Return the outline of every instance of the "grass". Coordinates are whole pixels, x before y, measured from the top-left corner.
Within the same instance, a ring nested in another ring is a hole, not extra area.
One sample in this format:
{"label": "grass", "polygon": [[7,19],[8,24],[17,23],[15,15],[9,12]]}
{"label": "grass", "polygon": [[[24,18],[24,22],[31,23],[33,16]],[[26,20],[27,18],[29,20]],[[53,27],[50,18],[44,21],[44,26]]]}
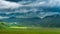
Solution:
{"label": "grass", "polygon": [[41,28],[37,27],[34,27],[30,28],[26,28],[28,29],[20,28],[11,28],[7,30],[0,30],[0,34],[60,34],[60,28]]}

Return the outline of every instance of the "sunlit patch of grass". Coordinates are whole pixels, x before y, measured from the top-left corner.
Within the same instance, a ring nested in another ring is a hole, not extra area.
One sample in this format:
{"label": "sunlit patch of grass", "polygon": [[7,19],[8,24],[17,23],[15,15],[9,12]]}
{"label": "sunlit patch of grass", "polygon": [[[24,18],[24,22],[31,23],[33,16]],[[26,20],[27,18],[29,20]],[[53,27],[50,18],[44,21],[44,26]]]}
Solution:
{"label": "sunlit patch of grass", "polygon": [[32,27],[22,27],[12,26],[8,28],[19,28],[17,29],[21,28],[19,29],[25,29],[30,28]]}

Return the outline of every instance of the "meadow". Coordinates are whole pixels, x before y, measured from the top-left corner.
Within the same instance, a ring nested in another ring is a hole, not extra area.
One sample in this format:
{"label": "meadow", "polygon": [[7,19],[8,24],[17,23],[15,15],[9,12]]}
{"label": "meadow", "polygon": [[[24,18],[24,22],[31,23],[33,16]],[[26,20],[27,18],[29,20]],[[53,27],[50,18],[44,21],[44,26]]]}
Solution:
{"label": "meadow", "polygon": [[43,28],[37,27],[33,27],[31,28],[9,28],[5,30],[3,29],[4,30],[0,30],[0,34],[60,34],[60,28]]}

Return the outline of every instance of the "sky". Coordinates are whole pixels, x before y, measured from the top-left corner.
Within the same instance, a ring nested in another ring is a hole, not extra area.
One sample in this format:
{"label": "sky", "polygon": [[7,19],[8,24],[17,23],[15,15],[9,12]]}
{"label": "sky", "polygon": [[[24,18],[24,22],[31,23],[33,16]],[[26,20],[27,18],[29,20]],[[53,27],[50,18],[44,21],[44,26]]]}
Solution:
{"label": "sky", "polygon": [[[47,16],[55,15],[56,14],[60,15],[60,7],[59,9],[60,5],[60,0],[0,0],[0,14],[3,14],[1,15],[0,15],[0,19],[8,18],[13,17],[20,18],[24,18],[37,17],[35,16],[42,18],[46,17]],[[22,14],[22,15],[21,16],[21,14]],[[2,15],[3,15],[3,16],[2,17]]]}

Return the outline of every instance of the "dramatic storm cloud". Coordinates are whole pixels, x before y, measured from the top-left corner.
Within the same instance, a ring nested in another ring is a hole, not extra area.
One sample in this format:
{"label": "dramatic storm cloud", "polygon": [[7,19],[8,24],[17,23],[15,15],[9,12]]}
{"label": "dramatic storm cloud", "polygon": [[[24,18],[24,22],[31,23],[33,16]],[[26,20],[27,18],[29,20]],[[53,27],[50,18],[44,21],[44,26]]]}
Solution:
{"label": "dramatic storm cloud", "polygon": [[[60,0],[0,0],[0,14],[6,14],[3,16],[6,17],[14,17],[12,16],[17,17],[23,18],[22,17],[24,18],[25,17],[31,18],[29,17],[36,17],[36,16],[41,18],[45,18],[44,17],[53,15],[58,14],[60,15],[60,11],[59,13],[60,9],[59,6],[60,8]],[[3,15],[0,15],[1,16]]]}

